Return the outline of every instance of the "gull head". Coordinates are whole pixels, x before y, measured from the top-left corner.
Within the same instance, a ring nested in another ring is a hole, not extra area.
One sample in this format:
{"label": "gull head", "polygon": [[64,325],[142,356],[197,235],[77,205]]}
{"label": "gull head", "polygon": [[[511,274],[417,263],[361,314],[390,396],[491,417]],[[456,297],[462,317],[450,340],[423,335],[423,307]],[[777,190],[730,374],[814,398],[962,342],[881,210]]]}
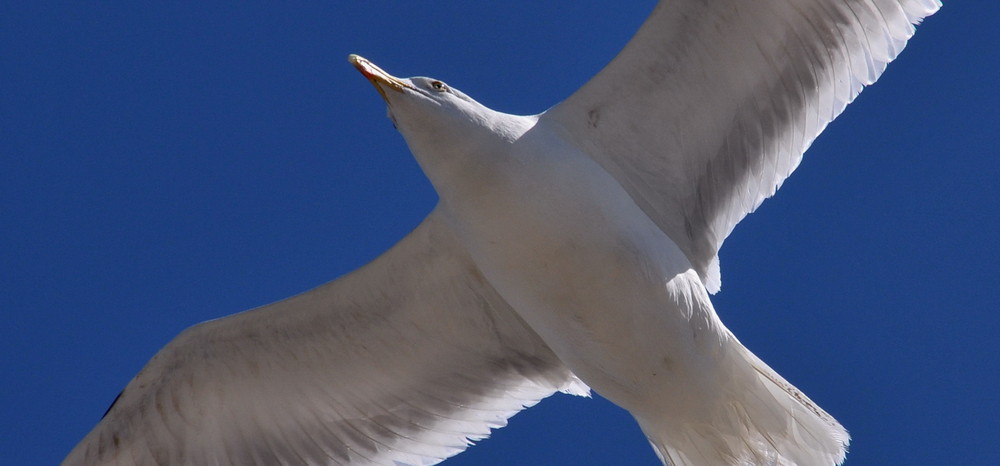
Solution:
{"label": "gull head", "polygon": [[470,129],[474,126],[487,126],[489,113],[496,113],[440,80],[424,77],[400,78],[393,76],[363,57],[351,53],[349,60],[365,78],[369,80],[388,105],[389,116],[405,138],[414,133],[438,133],[442,131],[451,133]]}
{"label": "gull head", "polygon": [[387,104],[389,117],[400,132],[423,169],[440,193],[444,178],[457,176],[455,172],[470,169],[469,165],[480,165],[488,154],[502,152],[502,147],[513,142],[538,120],[534,117],[517,116],[495,111],[481,104],[460,91],[437,79],[425,77],[400,78],[393,76],[361,56],[351,54],[348,59],[362,75],[371,82]]}

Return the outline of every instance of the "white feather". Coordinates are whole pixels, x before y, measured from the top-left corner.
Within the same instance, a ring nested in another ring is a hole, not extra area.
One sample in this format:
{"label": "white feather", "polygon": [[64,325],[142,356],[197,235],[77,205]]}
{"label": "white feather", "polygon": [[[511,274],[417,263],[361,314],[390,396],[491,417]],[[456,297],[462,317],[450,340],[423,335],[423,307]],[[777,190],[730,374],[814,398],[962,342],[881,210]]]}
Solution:
{"label": "white feather", "polygon": [[933,0],[675,0],[661,2],[627,46],[609,65],[573,95],[541,116],[543,120],[562,127],[576,144],[616,178],[643,209],[686,253],[711,293],[720,289],[717,254],[723,242],[739,221],[777,191],[784,179],[796,168],[809,145],[864,87],[876,80],[914,32],[913,24],[937,10],[941,3]]}
{"label": "white feather", "polygon": [[567,371],[544,344],[482,278],[435,212],[425,222],[390,251],[358,271],[308,292],[274,304],[189,328],[160,351],[127,386],[103,420],[66,458],[65,465],[130,464],[432,464],[453,455],[502,426],[515,413],[558,390],[586,396],[590,390]]}

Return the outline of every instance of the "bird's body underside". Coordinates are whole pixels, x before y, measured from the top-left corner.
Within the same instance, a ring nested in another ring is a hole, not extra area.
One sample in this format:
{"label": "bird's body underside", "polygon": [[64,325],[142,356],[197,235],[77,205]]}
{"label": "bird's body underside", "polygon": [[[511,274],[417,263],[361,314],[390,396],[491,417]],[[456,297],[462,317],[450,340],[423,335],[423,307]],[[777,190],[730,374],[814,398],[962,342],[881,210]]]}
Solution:
{"label": "bird's body underside", "polygon": [[588,386],[633,414],[663,462],[676,465],[757,464],[829,465],[842,463],[850,436],[840,424],[743,346],[719,319],[708,296],[720,288],[718,250],[735,225],[781,185],[814,138],[900,52],[918,21],[939,7],[935,0],[679,0],[661,3],[619,56],[568,100],[537,116],[515,116],[494,111],[431,78],[395,78],[359,56],[349,58],[387,101],[391,117],[441,198],[438,206],[418,228],[381,257],[352,274],[285,301],[190,328],[158,353],[125,389],[99,425],[68,455],[65,464],[432,464],[457,453],[520,410],[557,391],[585,396]]}
{"label": "bird's body underside", "polygon": [[[443,199],[439,208],[483,275],[523,320],[582,382],[635,416],[661,457],[673,464],[839,464],[845,453],[848,435],[837,422],[748,351],[719,320],[700,277],[683,252],[632,199],[621,184],[545,120],[489,111],[481,114],[489,131],[466,130],[457,133],[477,150],[474,158],[463,153],[465,146],[429,128],[400,126],[418,160],[422,162]],[[404,121],[411,108],[388,98],[397,121]],[[449,178],[454,171],[478,173],[457,184]],[[474,169],[453,165],[469,158],[476,161]],[[436,134],[433,142],[413,134]],[[433,165],[447,159],[448,166]]]}

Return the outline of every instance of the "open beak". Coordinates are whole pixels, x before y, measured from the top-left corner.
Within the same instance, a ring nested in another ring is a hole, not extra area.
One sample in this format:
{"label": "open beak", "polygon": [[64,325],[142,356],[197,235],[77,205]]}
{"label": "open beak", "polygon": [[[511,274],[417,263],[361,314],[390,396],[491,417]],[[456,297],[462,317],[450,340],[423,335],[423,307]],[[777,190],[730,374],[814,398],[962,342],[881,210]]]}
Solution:
{"label": "open beak", "polygon": [[361,56],[354,54],[350,54],[348,60],[352,64],[372,83],[383,98],[388,103],[389,101],[385,91],[387,88],[397,92],[402,93],[404,88],[408,88],[412,89],[412,86],[391,75]]}

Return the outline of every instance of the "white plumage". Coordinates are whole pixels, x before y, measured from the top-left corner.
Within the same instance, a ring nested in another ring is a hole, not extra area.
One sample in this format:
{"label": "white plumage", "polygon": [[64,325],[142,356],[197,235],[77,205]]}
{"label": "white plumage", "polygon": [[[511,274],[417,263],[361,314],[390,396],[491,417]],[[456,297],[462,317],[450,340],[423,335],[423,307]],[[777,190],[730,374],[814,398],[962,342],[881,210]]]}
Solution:
{"label": "white plumage", "polygon": [[387,100],[393,118],[442,200],[423,224],[383,256],[348,276],[278,303],[190,328],[159,352],[125,389],[104,419],[68,456],[64,464],[431,464],[459,452],[522,409],[557,391],[585,395],[589,386],[635,415],[660,457],[671,464],[838,464],[845,457],[848,435],[841,425],[742,346],[717,317],[708,296],[721,286],[717,252],[735,225],[781,185],[814,138],[901,51],[917,22],[940,6],[932,0],[680,0],[662,2],[617,58],[568,100],[537,116],[517,116],[494,112],[441,82],[426,78],[396,79],[358,56],[351,59]]}

